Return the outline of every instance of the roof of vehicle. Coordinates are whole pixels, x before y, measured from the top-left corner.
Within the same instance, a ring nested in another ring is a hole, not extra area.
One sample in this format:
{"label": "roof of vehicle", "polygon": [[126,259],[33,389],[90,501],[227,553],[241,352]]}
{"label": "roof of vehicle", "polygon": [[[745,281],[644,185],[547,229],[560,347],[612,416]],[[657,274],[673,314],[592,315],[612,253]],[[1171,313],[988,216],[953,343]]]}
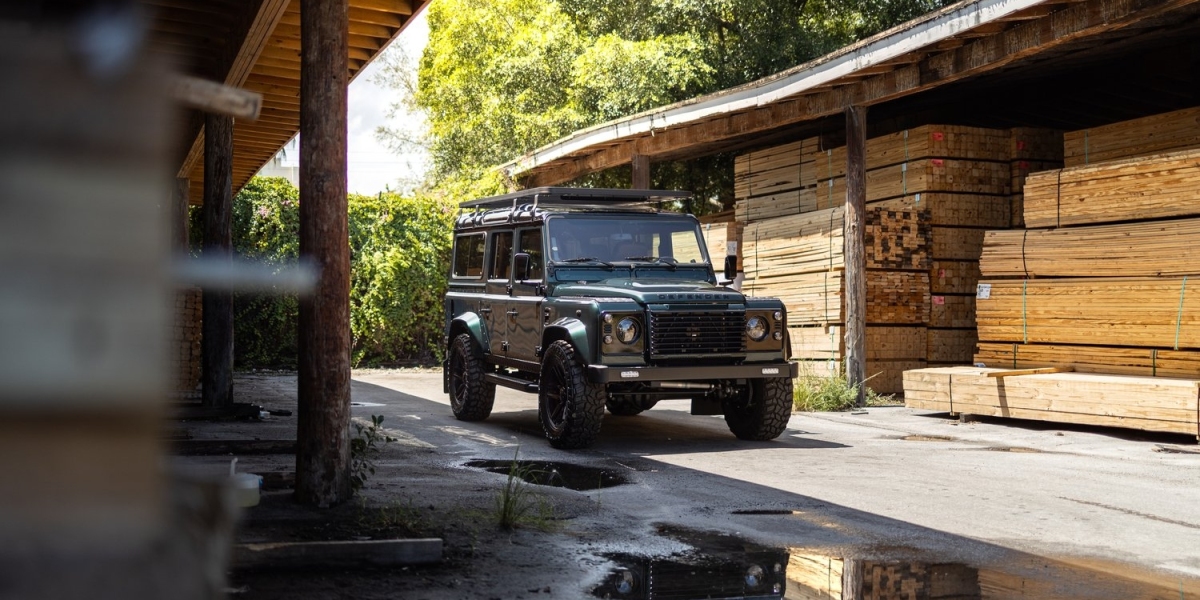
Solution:
{"label": "roof of vehicle", "polygon": [[517,222],[542,221],[547,215],[571,212],[624,212],[651,213],[660,212],[662,203],[689,198],[693,194],[683,191],[554,187],[539,187],[461,203],[459,207],[473,211],[459,215],[456,226],[460,229]]}

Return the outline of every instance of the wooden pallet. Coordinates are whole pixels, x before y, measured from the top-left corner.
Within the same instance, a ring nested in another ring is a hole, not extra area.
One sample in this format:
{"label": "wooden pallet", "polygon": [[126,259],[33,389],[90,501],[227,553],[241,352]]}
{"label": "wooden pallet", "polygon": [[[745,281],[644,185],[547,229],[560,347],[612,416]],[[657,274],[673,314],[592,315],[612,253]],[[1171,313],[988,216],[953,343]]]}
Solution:
{"label": "wooden pallet", "polygon": [[1156,378],[1084,373],[1054,373],[1002,376],[1007,370],[970,367],[944,367],[909,371],[903,374],[904,401],[907,407],[955,413],[1120,427],[1195,435],[1199,433],[1197,400],[1200,395],[1200,380]]}
{"label": "wooden pallet", "polygon": [[1200,378],[1200,352],[1183,350],[1066,345],[980,342],[972,364],[996,368],[1069,367],[1079,372],[1121,374],[1125,375]]}
{"label": "wooden pallet", "polygon": [[1064,162],[1068,167],[1163,153],[1183,149],[1200,148],[1200,107],[1196,107],[1064,134]]}
{"label": "wooden pallet", "polygon": [[1200,291],[1194,279],[1190,285],[1182,278],[1081,278],[1076,279],[992,280],[980,284],[981,290],[976,302],[976,319],[981,341],[1200,349]]}
{"label": "wooden pallet", "polygon": [[1196,275],[1200,270],[1200,218],[1040,230],[989,231],[984,238],[983,253],[980,265],[983,275],[987,277],[1160,276]]}
{"label": "wooden pallet", "polygon": [[1168,218],[1200,214],[1200,203],[1183,201],[1200,195],[1200,150],[1186,151],[1030,174],[1024,186],[1024,220],[1027,228],[1054,227]]}
{"label": "wooden pallet", "polygon": [[[866,327],[865,353],[866,360],[925,360],[927,339],[926,327],[920,326],[897,326],[871,325]],[[845,354],[844,327],[840,323],[827,326],[789,327],[788,332],[793,358],[808,360],[829,360],[840,361]]]}

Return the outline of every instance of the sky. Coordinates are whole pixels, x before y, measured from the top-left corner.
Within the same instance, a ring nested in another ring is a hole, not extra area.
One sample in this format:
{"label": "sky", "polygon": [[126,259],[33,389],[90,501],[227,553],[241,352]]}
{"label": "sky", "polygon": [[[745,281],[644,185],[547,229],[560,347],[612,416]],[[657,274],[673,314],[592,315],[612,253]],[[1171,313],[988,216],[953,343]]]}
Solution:
{"label": "sky", "polygon": [[[348,188],[351,193],[375,194],[388,188],[395,189],[403,187],[402,180],[419,180],[428,167],[428,157],[425,153],[397,154],[376,139],[376,129],[382,125],[394,128],[402,127],[416,133],[423,128],[423,121],[416,115],[398,115],[392,118],[387,116],[390,104],[397,101],[399,92],[381,85],[374,80],[383,62],[377,59],[367,66],[350,84],[348,93]],[[429,33],[425,11],[421,11],[408,25],[385,52],[402,52],[413,59],[414,66],[428,41]],[[299,152],[295,138],[284,149],[283,166],[298,166]]]}

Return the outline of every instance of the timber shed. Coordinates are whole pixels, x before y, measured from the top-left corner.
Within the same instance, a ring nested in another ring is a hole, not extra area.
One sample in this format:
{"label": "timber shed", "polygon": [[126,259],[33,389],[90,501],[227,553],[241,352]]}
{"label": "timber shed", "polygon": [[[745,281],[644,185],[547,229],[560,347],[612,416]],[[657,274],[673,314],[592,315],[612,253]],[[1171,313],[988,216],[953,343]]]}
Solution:
{"label": "timber shed", "polygon": [[555,185],[596,171],[632,164],[634,186],[650,186],[651,163],[733,153],[735,207],[724,223],[707,223],[710,244],[724,244],[741,258],[744,291],[785,300],[793,355],[817,375],[840,369],[877,392],[903,394],[909,407],[950,412],[1108,425],[1199,435],[1200,301],[1194,298],[1200,256],[1191,243],[1200,219],[1200,4],[1192,0],[978,0],[955,4],[813,61],[752,83],[581,130],[502,166],[520,186]]}

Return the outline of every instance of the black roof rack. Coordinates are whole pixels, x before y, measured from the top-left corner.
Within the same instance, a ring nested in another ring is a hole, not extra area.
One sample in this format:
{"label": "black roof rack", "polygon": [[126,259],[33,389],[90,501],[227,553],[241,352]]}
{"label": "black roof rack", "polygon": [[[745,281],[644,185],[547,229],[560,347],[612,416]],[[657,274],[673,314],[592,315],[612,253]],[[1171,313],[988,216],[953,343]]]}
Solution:
{"label": "black roof rack", "polygon": [[539,187],[461,203],[460,207],[464,209],[514,208],[521,205],[532,204],[534,209],[542,206],[551,207],[566,207],[611,209],[615,208],[640,206],[690,198],[693,194],[682,191],[590,188],[549,187]]}

